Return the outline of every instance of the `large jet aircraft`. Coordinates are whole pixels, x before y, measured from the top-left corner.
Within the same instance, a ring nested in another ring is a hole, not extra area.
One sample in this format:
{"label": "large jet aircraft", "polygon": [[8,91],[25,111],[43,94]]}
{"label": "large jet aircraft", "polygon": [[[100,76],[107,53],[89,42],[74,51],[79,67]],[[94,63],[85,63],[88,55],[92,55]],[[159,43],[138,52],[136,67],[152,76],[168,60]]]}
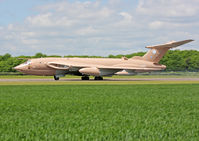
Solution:
{"label": "large jet aircraft", "polygon": [[186,40],[182,41],[173,41],[165,44],[152,46],[146,46],[149,50],[145,55],[141,57],[139,56],[135,56],[129,59],[124,57],[120,58],[121,59],[101,58],[46,58],[30,59],[26,62],[15,67],[14,69],[15,69],[26,74],[35,75],[50,76],[54,76],[55,81],[60,79],[58,78],[69,74],[81,76],[81,80],[89,80],[89,76],[94,76],[95,81],[96,80],[103,80],[103,76],[122,75],[134,75],[139,72],[147,72],[163,70],[167,67],[164,65],[159,64],[159,62],[168,50],[187,43],[192,41],[194,40]]}

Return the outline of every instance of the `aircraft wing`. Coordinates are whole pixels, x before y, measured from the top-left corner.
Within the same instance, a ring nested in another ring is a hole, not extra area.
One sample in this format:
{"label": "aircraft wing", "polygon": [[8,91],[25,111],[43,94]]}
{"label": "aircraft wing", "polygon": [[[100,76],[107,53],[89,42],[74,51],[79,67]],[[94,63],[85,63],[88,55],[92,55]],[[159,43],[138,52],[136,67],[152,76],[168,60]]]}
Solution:
{"label": "aircraft wing", "polygon": [[84,74],[97,76],[100,75],[102,76],[107,75],[112,75],[120,71],[125,70],[129,72],[136,72],[149,71],[162,70],[162,68],[152,67],[151,68],[145,67],[139,67],[135,66],[131,67],[119,66],[108,66],[100,65],[90,64],[86,64],[74,62],[62,62],[58,61],[60,62],[51,62],[47,63],[48,66],[54,69],[59,70],[77,70],[81,73]]}
{"label": "aircraft wing", "polygon": [[81,63],[69,62],[49,62],[47,65],[50,67],[55,69],[66,70],[70,68],[80,68],[78,69],[85,68],[92,68],[105,69],[120,70],[163,70],[160,68],[154,67],[148,68],[150,67],[139,67],[135,66],[131,67],[119,66],[107,66],[101,65],[85,64]]}
{"label": "aircraft wing", "polygon": [[69,61],[71,62],[63,62],[59,61],[57,62],[51,62],[47,63],[47,65],[48,67],[60,70],[67,70],[71,68],[77,68],[78,69],[90,67],[94,67],[95,65],[90,64],[86,64],[77,62],[73,61],[75,62]]}

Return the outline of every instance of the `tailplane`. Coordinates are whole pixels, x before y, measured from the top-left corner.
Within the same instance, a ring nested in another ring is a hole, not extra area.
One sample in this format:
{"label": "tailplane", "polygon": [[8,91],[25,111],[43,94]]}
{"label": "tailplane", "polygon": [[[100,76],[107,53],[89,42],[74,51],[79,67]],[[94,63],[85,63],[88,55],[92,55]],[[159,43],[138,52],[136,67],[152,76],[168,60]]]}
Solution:
{"label": "tailplane", "polygon": [[[151,49],[142,57],[140,57],[140,59],[142,58],[142,60],[150,61],[151,62],[158,63],[161,59],[166,53],[169,49],[174,48],[176,47],[190,42],[194,40],[183,40],[185,41],[181,41],[175,42],[177,41],[172,41],[168,43],[160,45],[150,46],[145,47]],[[135,58],[136,60],[136,57]]]}

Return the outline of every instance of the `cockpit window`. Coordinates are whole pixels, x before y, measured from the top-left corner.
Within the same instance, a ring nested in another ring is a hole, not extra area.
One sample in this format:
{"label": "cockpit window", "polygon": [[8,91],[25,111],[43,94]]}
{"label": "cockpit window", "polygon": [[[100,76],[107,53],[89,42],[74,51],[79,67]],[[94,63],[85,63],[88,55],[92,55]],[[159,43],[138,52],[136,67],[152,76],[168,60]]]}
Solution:
{"label": "cockpit window", "polygon": [[32,62],[29,60],[24,63],[22,64],[24,65],[28,65]]}

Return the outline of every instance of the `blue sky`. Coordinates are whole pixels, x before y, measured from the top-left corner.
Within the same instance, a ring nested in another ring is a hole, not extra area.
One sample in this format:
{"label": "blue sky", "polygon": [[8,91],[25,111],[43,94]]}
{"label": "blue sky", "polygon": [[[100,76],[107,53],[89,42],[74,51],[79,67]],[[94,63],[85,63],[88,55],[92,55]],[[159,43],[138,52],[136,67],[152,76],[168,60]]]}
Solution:
{"label": "blue sky", "polygon": [[[1,18],[0,21],[0,25],[5,25],[11,23],[22,23],[27,16],[36,14],[38,13],[35,9],[35,7],[51,3],[55,3],[58,1],[54,0],[0,0],[0,14]],[[128,8],[128,0],[123,0],[126,4],[126,8]],[[102,0],[102,3],[105,5],[108,1],[106,0]],[[72,2],[71,3],[75,2],[75,0],[68,0],[68,2]],[[84,2],[88,0],[79,0],[80,2]],[[137,2],[136,0],[133,2],[135,6]],[[59,1],[61,0],[57,0]]]}
{"label": "blue sky", "polygon": [[45,3],[43,1],[35,0],[5,0],[1,0],[0,3],[0,17],[1,15],[0,23],[1,25],[5,25],[11,23],[23,23],[23,21],[27,16],[35,14],[35,11],[33,9],[35,6],[40,5]]}
{"label": "blue sky", "polygon": [[0,0],[0,43],[1,47],[0,54],[9,53],[15,56],[20,55],[32,55],[38,52],[49,54],[66,55],[100,55],[105,56],[111,54],[125,54],[140,51],[146,51],[145,46],[156,44],[160,44],[174,40],[194,39],[197,40],[185,46],[180,47],[180,49],[194,49],[198,50],[199,24],[199,0],[161,0],[163,1],[152,0],[71,0]]}

